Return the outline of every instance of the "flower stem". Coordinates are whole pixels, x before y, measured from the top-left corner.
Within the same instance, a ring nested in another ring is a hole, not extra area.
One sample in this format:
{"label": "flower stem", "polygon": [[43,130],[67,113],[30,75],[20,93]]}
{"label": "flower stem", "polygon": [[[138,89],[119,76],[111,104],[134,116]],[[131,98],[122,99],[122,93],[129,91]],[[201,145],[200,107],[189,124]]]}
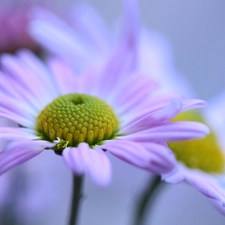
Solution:
{"label": "flower stem", "polygon": [[73,178],[73,192],[71,208],[70,217],[69,225],[76,225],[77,223],[78,214],[80,202],[80,200],[82,197],[83,178],[83,176],[80,176],[74,175]]}
{"label": "flower stem", "polygon": [[141,194],[136,205],[137,205],[133,225],[143,225],[145,220],[145,216],[147,208],[148,208],[148,214],[150,211],[150,209],[149,209],[152,205],[152,203],[156,196],[155,194],[159,191],[159,187],[163,187],[161,186],[165,183],[161,181],[161,177],[157,175],[158,176],[154,176],[147,185],[146,188]]}

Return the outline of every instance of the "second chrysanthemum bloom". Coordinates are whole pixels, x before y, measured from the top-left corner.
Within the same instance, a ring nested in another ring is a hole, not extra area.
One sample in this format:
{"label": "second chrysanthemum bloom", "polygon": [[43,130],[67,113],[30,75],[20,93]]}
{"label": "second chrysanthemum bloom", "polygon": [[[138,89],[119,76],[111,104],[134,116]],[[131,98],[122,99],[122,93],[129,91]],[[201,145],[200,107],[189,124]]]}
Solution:
{"label": "second chrysanthemum bloom", "polygon": [[47,67],[34,55],[28,51],[20,51],[17,56],[3,55],[1,61],[0,116],[10,119],[17,123],[20,127],[0,127],[0,138],[10,140],[9,144],[0,154],[0,174],[32,158],[44,150],[52,150],[62,155],[69,168],[76,174],[89,174],[95,182],[101,185],[107,184],[111,178],[111,167],[107,156],[108,152],[131,164],[154,173],[159,174],[168,179],[172,178],[174,182],[179,182],[181,178],[177,173],[178,169],[172,153],[165,143],[173,141],[177,141],[203,137],[209,130],[205,125],[195,122],[170,122],[170,120],[180,112],[189,109],[204,106],[204,102],[200,100],[194,100],[182,101],[182,99],[165,96],[158,96],[154,94],[154,89],[158,86],[148,77],[136,72],[131,73],[127,70],[129,63],[129,54],[124,54],[122,59],[117,61],[124,49],[119,47],[102,68],[93,68],[79,76],[73,73],[63,61],[55,58],[49,60]]}

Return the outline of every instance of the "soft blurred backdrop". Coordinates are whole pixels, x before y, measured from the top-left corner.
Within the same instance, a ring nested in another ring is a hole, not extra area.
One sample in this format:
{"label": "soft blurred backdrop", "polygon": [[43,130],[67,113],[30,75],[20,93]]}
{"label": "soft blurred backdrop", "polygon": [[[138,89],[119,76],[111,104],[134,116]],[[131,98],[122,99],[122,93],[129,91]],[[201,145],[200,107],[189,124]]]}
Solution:
{"label": "soft blurred backdrop", "polygon": [[[142,22],[151,30],[159,32],[167,38],[171,44],[174,52],[174,62],[178,71],[185,75],[198,94],[198,97],[207,100],[215,96],[225,89],[225,27],[224,23],[225,19],[225,1],[221,0],[172,0],[168,1],[162,0],[139,0]],[[66,224],[68,214],[71,186],[71,174],[65,167],[60,157],[49,152],[45,152],[27,163],[13,170],[25,170],[28,178],[26,190],[32,190],[31,192],[23,193],[24,197],[21,201],[21,208],[20,213],[30,221],[26,224],[59,225]],[[135,197],[143,188],[149,176],[147,173],[125,164],[116,159],[111,157],[113,164],[113,180],[111,185],[105,189],[100,189],[93,185],[89,180],[85,180],[85,184],[84,197],[81,210],[80,219],[80,225],[129,225],[135,202],[134,201]],[[184,183],[179,185],[168,185],[163,189],[155,203],[153,210],[147,219],[146,225],[196,225],[200,224],[209,225],[215,224],[220,225],[224,224],[225,218],[221,215],[212,207],[204,196],[188,185]],[[96,0],[89,0],[97,9],[107,21],[110,26],[113,26],[114,20],[120,15],[122,4],[121,0],[108,1]]]}

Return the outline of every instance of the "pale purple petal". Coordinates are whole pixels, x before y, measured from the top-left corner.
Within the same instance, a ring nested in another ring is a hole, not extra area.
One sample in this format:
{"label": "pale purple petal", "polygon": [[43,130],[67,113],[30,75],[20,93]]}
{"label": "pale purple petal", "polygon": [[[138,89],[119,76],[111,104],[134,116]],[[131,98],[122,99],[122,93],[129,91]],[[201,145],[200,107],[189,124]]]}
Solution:
{"label": "pale purple petal", "polygon": [[52,56],[52,58],[48,60],[48,64],[52,71],[55,76],[56,81],[56,85],[58,85],[59,89],[59,93],[63,95],[64,94],[72,93],[76,92],[80,92],[80,76],[79,76],[73,72],[72,71],[63,61],[58,58],[54,57],[54,59]]}
{"label": "pale purple petal", "polygon": [[[156,82],[150,79],[145,75],[138,72],[136,73],[131,73],[128,80],[121,80],[121,82],[112,90],[116,90],[112,97],[115,107],[120,109],[119,110],[122,112],[126,112],[129,110],[125,110],[129,107],[130,109],[130,106],[135,105],[132,110],[136,109],[138,105],[145,105],[143,99],[144,98],[150,94],[148,93],[152,93],[158,85]],[[124,106],[127,105],[126,107]]]}
{"label": "pale purple petal", "polygon": [[110,96],[110,90],[112,90],[117,87],[117,85],[122,81],[120,80],[128,78],[123,76],[128,76],[127,72],[130,70],[131,66],[131,53],[132,49],[130,49],[127,45],[123,44],[117,48],[115,48],[115,50],[105,64],[101,72],[101,78],[99,81],[99,86],[101,89],[99,90],[100,96]]}
{"label": "pale purple petal", "polygon": [[102,149],[107,150],[112,154],[124,161],[131,164],[154,173],[159,174],[165,174],[173,170],[177,166],[176,161],[171,151],[166,146],[154,143],[147,143],[139,144],[134,142],[121,140],[111,140],[113,141],[108,141],[104,144],[100,146]]}
{"label": "pale purple petal", "polygon": [[81,4],[74,8],[73,14],[72,14],[71,18],[71,22],[74,26],[74,29],[79,30],[79,32],[83,34],[83,37],[87,38],[100,52],[101,50],[103,54],[108,52],[107,51],[111,48],[112,40],[112,36],[109,31],[104,21],[95,10],[92,6],[86,3],[82,2]]}
{"label": "pale purple petal", "polygon": [[213,199],[221,201],[225,207],[225,193],[223,189],[221,189],[214,178],[210,176],[199,171],[191,171],[186,169],[185,173],[184,171],[185,177],[185,178],[189,184],[190,183],[193,186],[200,192],[207,197]]}
{"label": "pale purple petal", "polygon": [[182,111],[189,110],[197,108],[205,107],[207,104],[205,101],[197,99],[187,99],[189,100],[184,100],[183,103],[183,107]]}
{"label": "pale purple petal", "polygon": [[[57,56],[60,51],[60,56],[70,63],[70,65],[75,65],[79,68],[83,68],[88,63],[92,63],[95,58],[93,58],[93,55],[97,56],[98,52],[94,50],[92,46],[83,39],[79,37],[75,30],[71,27],[68,24],[52,13],[43,8],[41,9],[37,9],[33,11],[32,19],[30,25],[29,29],[31,36],[51,52],[56,54]],[[91,51],[94,54],[90,54]]]}
{"label": "pale purple petal", "polygon": [[22,142],[11,142],[8,146],[4,151],[0,152],[0,174],[2,174],[7,171],[23,163],[36,156],[42,152],[44,148],[41,146],[36,145],[34,141],[24,141]]}
{"label": "pale purple petal", "polygon": [[26,141],[31,140],[38,139],[39,137],[33,134],[32,130],[26,128],[8,127],[0,127],[0,139],[3,140],[22,140]]}
{"label": "pale purple petal", "polygon": [[[116,93],[113,97],[113,102],[117,103],[115,104],[114,104],[120,114],[127,114],[131,113],[135,114],[137,111],[141,111],[144,108],[146,108],[146,102],[149,97],[149,95],[158,85],[153,81],[142,74],[138,73],[134,74],[130,74],[129,76],[130,76],[128,80],[127,79],[121,80],[120,84],[116,85],[112,90]],[[121,83],[122,84],[124,85],[120,87]],[[142,100],[145,99],[145,101]]]}
{"label": "pale purple petal", "polygon": [[23,117],[19,116],[16,114],[6,110],[4,110],[4,113],[1,113],[0,111],[0,117],[6,118],[10,120],[15,122],[16,123],[25,127],[34,128],[35,124],[34,125],[34,121],[29,120]]}
{"label": "pale purple petal", "polygon": [[164,141],[166,142],[181,141],[200,138],[204,137],[205,135],[209,133],[209,128],[205,125],[201,123],[195,122],[170,122],[172,123],[167,123],[158,125],[150,128],[151,129],[144,130],[139,132],[124,136],[121,136],[121,139],[123,139],[140,142],[149,142],[154,141],[152,142]]}
{"label": "pale purple petal", "polygon": [[86,171],[83,155],[83,151],[82,153],[81,148],[65,148],[63,152],[63,157],[67,165],[75,174],[81,175],[85,173]]}
{"label": "pale purple petal", "polygon": [[111,176],[112,172],[111,169],[111,165],[107,156],[105,152],[101,151],[103,150],[95,146],[94,150],[91,151],[91,154],[88,154],[86,159],[86,163],[89,165],[88,172],[93,181],[103,186],[108,185],[111,180]]}
{"label": "pale purple petal", "polygon": [[162,109],[156,112],[150,112],[149,114],[145,115],[139,115],[120,130],[120,133],[123,134],[129,134],[148,129],[150,129],[150,127],[156,124],[167,123],[181,111],[183,105],[181,100],[177,99],[175,99],[171,101],[169,105],[168,105]]}
{"label": "pale purple petal", "polygon": [[8,97],[8,96],[1,93],[0,94],[0,111],[4,112],[4,110],[11,111],[9,112],[15,113],[21,116],[25,117],[29,119],[33,119],[37,116],[37,112],[33,108],[26,104],[23,104],[23,102],[17,102],[19,101],[12,98],[13,97]]}
{"label": "pale purple petal", "polygon": [[[6,75],[1,72],[0,73],[0,81],[1,79],[0,86],[0,90],[2,90],[2,92],[8,96],[10,96],[17,100],[21,102],[22,101],[26,106],[30,106],[31,107],[35,110],[40,108],[38,102],[36,98],[35,97],[36,101],[33,100],[34,98],[30,92],[29,91],[29,90],[24,89],[13,79],[9,76]],[[10,87],[14,86],[13,87],[13,88]]]}
{"label": "pale purple petal", "polygon": [[[24,49],[17,52],[17,55],[20,60],[20,63],[26,67],[27,72],[27,74],[29,70],[29,75],[33,78],[35,78],[33,82],[37,82],[36,85],[39,84],[38,88],[37,98],[39,98],[43,103],[43,98],[45,98],[47,102],[52,101],[52,99],[53,99],[58,96],[58,94],[57,90],[54,85],[53,85],[55,81],[54,80],[53,74],[51,74],[49,70],[41,60],[30,51]],[[48,87],[46,90],[46,86]],[[41,93],[40,95],[40,91],[41,89]],[[43,85],[41,86],[39,86],[39,85]],[[42,84],[44,83],[45,85]]]}
{"label": "pale purple petal", "polygon": [[177,184],[183,181],[184,180],[184,176],[182,172],[180,171],[178,167],[177,167],[175,168],[173,169],[175,170],[170,171],[167,173],[162,174],[161,179],[165,181],[166,182],[174,184]]}
{"label": "pale purple petal", "polygon": [[137,47],[139,32],[140,23],[139,18],[139,13],[138,4],[136,0],[127,0],[125,1],[124,2],[124,11],[123,16],[121,33],[122,33],[125,43],[127,43],[133,51],[131,54],[133,53],[132,66],[133,69],[137,67]]}
{"label": "pale purple petal", "polygon": [[[8,75],[9,75],[22,86],[25,90],[29,90],[30,95],[31,94],[41,101],[40,98],[44,96],[46,97],[44,98],[50,98],[47,96],[51,95],[53,89],[52,87],[52,83],[46,83],[46,80],[43,80],[39,78],[41,77],[40,73],[36,74],[34,74],[34,70],[30,70],[30,68],[23,62],[20,59],[8,54],[3,54],[1,60],[2,68],[4,72]],[[48,86],[48,89],[44,88],[43,82],[44,84]]]}
{"label": "pale purple petal", "polygon": [[86,143],[82,143],[76,148],[66,148],[63,152],[63,156],[66,163],[75,174],[79,174],[79,175],[87,173],[91,178],[93,181],[100,185],[106,185],[110,182],[111,178],[111,167],[108,159],[106,155],[103,151],[99,151],[96,149],[91,149]]}

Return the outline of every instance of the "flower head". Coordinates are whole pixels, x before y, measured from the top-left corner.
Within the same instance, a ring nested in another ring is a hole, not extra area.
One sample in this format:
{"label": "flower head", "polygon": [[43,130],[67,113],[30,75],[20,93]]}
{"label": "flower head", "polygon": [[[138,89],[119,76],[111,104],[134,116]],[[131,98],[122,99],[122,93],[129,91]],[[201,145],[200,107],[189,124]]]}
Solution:
{"label": "flower head", "polygon": [[[224,154],[218,141],[218,136],[213,133],[201,140],[178,142],[171,143],[173,134],[167,132],[167,126],[163,117],[159,116],[162,127],[160,131],[160,139],[155,138],[153,133],[146,133],[146,129],[158,131],[152,125],[148,126],[150,120],[149,113],[143,113],[130,121],[125,127],[121,127],[121,132],[125,131],[127,140],[137,143],[141,143],[145,145],[147,140],[156,143],[168,142],[177,160],[178,172],[161,176],[168,182],[180,181],[185,179],[207,197],[224,213],[225,195],[214,179],[224,172]],[[75,26],[70,26],[64,21],[55,20],[53,15],[46,15],[45,20],[41,19],[38,15],[38,11],[31,25],[31,32],[34,38],[52,52],[66,60],[69,64],[74,66],[74,59],[82,59],[82,61],[96,63],[96,59],[101,62],[108,58],[117,44],[117,40],[113,39],[103,22],[96,12],[91,8],[86,6],[78,8],[73,15]],[[125,1],[125,10],[122,29],[122,40],[120,43],[121,49],[127,47],[126,51],[130,53],[130,60],[133,62],[131,70],[137,70],[150,75],[160,82],[163,88],[158,90],[170,98],[172,93],[176,92],[180,96],[187,98],[194,95],[192,90],[184,78],[178,74],[173,66],[171,51],[167,41],[159,35],[150,33],[145,29],[139,30],[139,21],[136,1]],[[176,116],[172,108],[179,108],[177,100],[163,109],[165,110],[155,108],[154,112],[163,112],[167,122],[171,120],[178,121],[185,119],[196,120],[201,122],[205,122],[203,114],[196,112],[189,112],[182,108],[185,112]],[[80,34],[89,44],[83,45],[76,41]],[[96,56],[94,60],[84,53],[89,53],[86,49],[92,49],[92,55]],[[52,42],[48,35],[49,32],[57,38]],[[157,98],[156,102],[152,97],[151,101],[155,102],[157,106],[161,107]],[[135,102],[132,106],[137,109],[140,102]],[[118,56],[119,60],[123,59],[125,51],[121,51],[122,58]],[[142,91],[136,92],[139,97],[145,89],[141,88]],[[122,156],[122,151],[117,150],[117,155]],[[79,62],[75,67],[80,67]],[[137,128],[141,126],[144,130]],[[124,145],[121,149],[126,149]],[[62,42],[67,44],[60,45]],[[177,125],[181,122],[176,123],[173,125]],[[180,180],[175,176],[181,177]],[[151,104],[153,108],[156,106]]]}
{"label": "flower head", "polygon": [[[3,55],[1,62],[1,86],[0,115],[16,122],[20,127],[0,127],[0,139],[10,140],[9,144],[0,154],[2,158],[0,165],[0,174],[13,167],[39,154],[44,150],[53,150],[62,155],[67,165],[76,174],[89,174],[93,180],[100,184],[104,184],[110,182],[111,172],[110,166],[107,156],[107,151],[123,160],[134,165],[152,172],[164,175],[166,177],[176,173],[176,169],[174,158],[169,149],[165,146],[165,142],[203,137],[208,131],[208,127],[200,123],[190,122],[170,122],[171,119],[184,109],[198,107],[206,104],[199,100],[182,101],[181,99],[169,99],[152,95],[156,84],[147,77],[139,73],[132,73],[126,72],[128,55],[118,62],[116,56],[120,56],[123,49],[119,48],[102,70],[90,71],[79,76],[75,75],[64,62],[56,58],[49,59],[49,69],[35,56],[29,51],[19,51],[17,56]],[[117,68],[110,70],[108,69],[117,62]]]}

